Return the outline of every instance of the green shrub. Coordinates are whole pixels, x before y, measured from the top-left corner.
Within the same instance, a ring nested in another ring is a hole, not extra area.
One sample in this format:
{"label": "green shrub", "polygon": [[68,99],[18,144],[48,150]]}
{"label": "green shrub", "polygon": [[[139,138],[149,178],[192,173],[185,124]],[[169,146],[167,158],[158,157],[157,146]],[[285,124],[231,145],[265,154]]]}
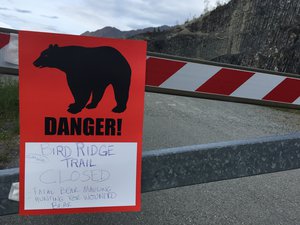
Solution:
{"label": "green shrub", "polygon": [[17,135],[19,132],[19,87],[18,80],[10,78],[1,78],[0,81],[0,140],[8,139],[13,136]]}

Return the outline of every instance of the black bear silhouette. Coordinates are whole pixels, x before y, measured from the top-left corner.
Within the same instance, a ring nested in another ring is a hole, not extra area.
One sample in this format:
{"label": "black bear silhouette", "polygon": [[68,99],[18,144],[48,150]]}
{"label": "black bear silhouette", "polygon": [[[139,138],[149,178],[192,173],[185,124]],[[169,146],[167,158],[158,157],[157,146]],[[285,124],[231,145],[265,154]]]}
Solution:
{"label": "black bear silhouette", "polygon": [[[112,111],[116,113],[121,113],[125,111],[127,104],[131,79],[131,69],[129,64],[123,55],[115,48],[107,46],[95,47],[91,48],[79,46],[68,46],[60,47],[56,44],[54,45],[50,44],[48,48],[41,52],[40,56],[33,62],[34,66],[41,68],[45,67],[56,68],[66,73],[68,85],[74,99],[74,103],[70,104],[67,111],[74,114],[78,113],[85,107],[89,109],[96,108],[102,98],[106,88],[111,84],[113,88],[117,105]],[[92,100],[88,105],[87,103],[92,94]]]}

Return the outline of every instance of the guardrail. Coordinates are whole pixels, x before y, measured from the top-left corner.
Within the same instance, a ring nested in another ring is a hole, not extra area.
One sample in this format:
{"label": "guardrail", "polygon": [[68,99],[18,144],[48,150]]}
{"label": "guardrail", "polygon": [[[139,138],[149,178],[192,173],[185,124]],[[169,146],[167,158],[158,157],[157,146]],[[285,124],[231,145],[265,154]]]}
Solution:
{"label": "guardrail", "polygon": [[[300,168],[300,133],[286,135],[268,137],[249,140],[223,142],[217,143],[173,148],[148,151],[143,153],[142,170],[142,193],[153,191],[190,185],[243,177],[294,169]],[[17,167],[13,169],[0,170],[0,215],[13,214],[18,212],[18,203],[7,199],[12,182],[17,182],[19,171]]]}
{"label": "guardrail", "polygon": [[17,168],[14,168],[10,169],[0,170],[0,216],[14,213],[18,213],[18,202],[10,200],[8,198],[12,184],[12,183],[17,182],[18,182],[19,178],[19,169]]}

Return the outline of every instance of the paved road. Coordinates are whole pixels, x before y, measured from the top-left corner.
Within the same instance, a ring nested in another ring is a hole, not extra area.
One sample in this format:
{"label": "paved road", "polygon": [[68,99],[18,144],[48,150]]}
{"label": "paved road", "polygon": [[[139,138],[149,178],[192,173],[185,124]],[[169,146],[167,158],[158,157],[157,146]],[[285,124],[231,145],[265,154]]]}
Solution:
{"label": "paved road", "polygon": [[173,147],[196,144],[203,144],[223,141],[236,140],[281,134],[286,134],[300,130],[300,110],[273,109],[274,108],[210,100],[170,95],[147,93],[146,96],[144,127],[144,150]]}
{"label": "paved road", "polygon": [[[21,217],[14,215],[0,217],[0,225],[22,224],[31,225],[41,224],[45,225],[62,224],[118,225],[153,224],[161,225],[206,224],[236,225],[247,224],[264,225],[268,224],[279,225],[299,225],[300,217],[300,170],[294,170],[277,173],[203,184],[142,194],[142,212],[136,213],[91,214]],[[257,106],[223,102],[147,93],[146,98],[144,132],[144,150],[204,143],[243,139],[294,132],[300,130],[300,112],[293,110],[284,110]]]}

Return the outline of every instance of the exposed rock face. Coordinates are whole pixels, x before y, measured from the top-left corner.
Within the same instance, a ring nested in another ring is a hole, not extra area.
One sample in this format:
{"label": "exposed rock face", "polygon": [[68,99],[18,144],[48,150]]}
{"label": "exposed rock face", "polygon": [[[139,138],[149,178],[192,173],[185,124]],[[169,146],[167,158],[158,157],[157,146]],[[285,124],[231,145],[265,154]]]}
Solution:
{"label": "exposed rock face", "polygon": [[109,27],[93,32],[87,32],[82,35],[110,37],[144,39],[148,41],[148,51],[164,53],[195,58],[199,58],[229,63],[300,74],[300,1],[296,0],[231,0],[228,4],[218,7],[214,10],[198,18],[184,24],[173,27],[162,27],[159,29],[149,28],[138,30],[123,32],[115,28]]}
{"label": "exposed rock face", "polygon": [[280,71],[296,73],[300,73],[300,42],[299,38],[300,30],[300,1],[296,0],[233,0],[226,5],[221,6],[201,17],[191,21],[183,25],[174,27],[168,31],[143,34],[136,36],[135,38],[148,40],[148,51],[165,53],[189,57],[200,58],[228,63],[237,64]]}

